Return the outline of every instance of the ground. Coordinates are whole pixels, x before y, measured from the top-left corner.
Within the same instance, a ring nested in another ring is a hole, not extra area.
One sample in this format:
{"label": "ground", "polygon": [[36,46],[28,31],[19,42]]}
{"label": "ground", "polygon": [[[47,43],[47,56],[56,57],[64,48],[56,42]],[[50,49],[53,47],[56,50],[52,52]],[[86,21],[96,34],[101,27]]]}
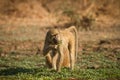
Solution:
{"label": "ground", "polygon": [[[24,80],[119,80],[120,78],[120,22],[120,4],[119,0],[106,0],[102,1],[92,0],[51,0],[34,0],[30,2],[29,0],[0,0],[0,80],[17,80],[15,79]],[[78,54],[78,58],[75,66],[75,70],[71,71],[69,69],[63,68],[61,73],[57,73],[53,70],[45,68],[45,59],[42,53],[43,46],[46,33],[50,28],[55,27],[64,28],[69,26],[71,25],[75,25],[78,31],[79,41]]]}
{"label": "ground", "polygon": [[92,52],[90,53],[86,53],[83,55],[78,54],[78,59],[77,63],[75,67],[75,70],[71,71],[69,69],[63,68],[61,72],[59,73],[58,73],[53,70],[51,70],[45,67],[45,63],[44,58],[42,55],[35,55],[21,54],[23,55],[16,53],[12,53],[6,56],[0,58],[0,79],[3,80],[17,80],[15,79],[24,80],[119,80],[120,78],[120,66],[119,62],[120,58],[120,53],[111,54],[107,54],[107,55],[103,53],[99,52]]}

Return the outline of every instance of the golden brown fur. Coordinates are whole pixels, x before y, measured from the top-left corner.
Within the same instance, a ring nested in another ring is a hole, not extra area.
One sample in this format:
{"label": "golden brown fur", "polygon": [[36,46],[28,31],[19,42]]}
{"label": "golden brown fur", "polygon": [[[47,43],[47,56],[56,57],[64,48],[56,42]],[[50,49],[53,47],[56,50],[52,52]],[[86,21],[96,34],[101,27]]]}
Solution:
{"label": "golden brown fur", "polygon": [[72,69],[73,71],[76,58],[77,48],[78,43],[76,42],[78,42],[77,39],[77,31],[75,27],[73,26],[70,27],[64,30],[56,29],[52,29],[48,31],[46,37],[43,50],[43,54],[46,58],[46,64],[49,68],[53,68],[59,72],[61,69],[61,67],[68,67]]}

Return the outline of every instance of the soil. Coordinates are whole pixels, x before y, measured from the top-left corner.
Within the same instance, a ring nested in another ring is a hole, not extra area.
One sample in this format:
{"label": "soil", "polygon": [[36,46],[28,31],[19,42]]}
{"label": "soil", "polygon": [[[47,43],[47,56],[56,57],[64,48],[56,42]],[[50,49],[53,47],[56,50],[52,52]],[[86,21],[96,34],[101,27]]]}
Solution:
{"label": "soil", "polygon": [[[20,52],[27,53],[23,51],[27,51],[35,54],[38,50],[41,51],[44,43],[44,38],[46,33],[49,28],[54,27],[64,27],[68,26],[73,25],[79,26],[79,18],[81,21],[81,16],[83,19],[83,16],[88,18],[88,20],[94,19],[93,25],[91,22],[82,20],[86,23],[77,31],[79,32],[79,51],[84,51],[84,50],[89,52],[89,50],[92,51],[109,51],[114,53],[116,52],[120,52],[120,35],[119,37],[120,31],[119,33],[120,27],[120,1],[118,0],[108,0],[100,1],[80,0],[74,0],[76,1],[70,0],[31,0],[33,1],[25,0],[1,0],[0,3],[0,53],[2,54],[12,52],[16,52],[14,51]],[[84,25],[88,25],[88,29],[89,27],[92,27],[88,30],[86,26],[85,28]],[[72,17],[70,16],[73,15]]]}

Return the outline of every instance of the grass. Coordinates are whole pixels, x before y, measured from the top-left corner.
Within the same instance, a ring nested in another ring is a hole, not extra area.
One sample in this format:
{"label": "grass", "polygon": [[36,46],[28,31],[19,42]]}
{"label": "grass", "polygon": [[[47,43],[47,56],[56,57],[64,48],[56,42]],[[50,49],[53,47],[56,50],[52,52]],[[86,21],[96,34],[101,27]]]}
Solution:
{"label": "grass", "polygon": [[[12,53],[6,56],[2,57],[0,57],[0,80],[116,80],[120,79],[120,65],[118,61],[116,60],[112,60],[108,57],[106,57],[104,53],[99,53],[91,52],[93,53],[78,55],[78,59],[77,63],[75,67],[76,69],[72,71],[68,70],[70,69],[63,68],[61,72],[59,73],[56,72],[52,70],[45,67],[45,63],[44,58],[42,55],[36,55],[20,54],[14,53],[13,55]],[[119,57],[120,57],[118,54],[120,53],[117,53],[116,57],[113,57],[117,59]],[[96,66],[97,64],[97,68]]]}
{"label": "grass", "polygon": [[[119,80],[120,78],[120,54],[119,50],[116,52],[110,52],[110,54],[107,50],[107,54],[105,51],[101,52],[81,52],[84,54],[81,54],[79,53],[77,62],[74,71],[70,71],[69,69],[64,68],[63,67],[62,72],[58,73],[52,70],[45,67],[45,58],[41,55],[24,54],[20,53],[16,53],[17,51],[16,49],[16,52],[11,53],[0,57],[0,80]],[[12,41],[16,40],[21,41],[31,40],[36,41],[43,40],[45,35],[45,33],[43,37],[43,33],[46,32],[39,29],[41,28],[37,26],[36,27],[32,26],[26,27],[20,26],[14,29],[14,28],[7,32],[4,26],[1,26],[0,39],[2,41]],[[86,45],[85,46],[85,47],[91,47],[88,45],[93,45],[93,41],[98,41],[102,39],[104,40],[108,39],[114,39],[119,38],[119,28],[115,28],[115,30],[116,31],[111,31],[114,30],[112,27],[110,30],[110,31],[103,32],[105,31],[82,31],[79,32],[80,36],[79,42],[82,43],[83,40]],[[7,48],[5,44],[3,44],[1,45],[6,47],[0,47],[0,53],[4,52],[2,48]],[[18,42],[19,44],[16,43],[15,45],[20,46],[20,42]],[[23,48],[26,52],[27,51],[24,46],[23,44]],[[84,46],[84,45],[81,44],[83,48],[84,48]],[[91,42],[91,43],[89,42],[90,40]],[[25,44],[28,45],[28,44],[29,43]],[[14,46],[13,43],[12,46]],[[118,44],[117,44],[118,46],[120,45]],[[10,46],[8,45],[7,45],[8,47]],[[27,39],[26,37],[27,35]]]}

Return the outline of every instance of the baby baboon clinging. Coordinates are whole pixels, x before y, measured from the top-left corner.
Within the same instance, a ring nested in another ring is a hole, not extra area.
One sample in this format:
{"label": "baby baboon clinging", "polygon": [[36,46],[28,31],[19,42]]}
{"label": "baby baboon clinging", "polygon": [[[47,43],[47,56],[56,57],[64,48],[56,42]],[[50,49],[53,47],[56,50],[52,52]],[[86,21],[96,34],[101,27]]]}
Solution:
{"label": "baby baboon clinging", "polygon": [[77,55],[78,40],[77,31],[75,27],[76,26],[72,26],[68,28],[63,30],[57,29],[50,29],[47,33],[45,41],[43,50],[43,54],[46,58],[46,65],[50,68],[52,68],[58,71],[59,73],[61,69],[61,67],[67,67],[72,69],[73,71],[75,63],[75,62]]}

